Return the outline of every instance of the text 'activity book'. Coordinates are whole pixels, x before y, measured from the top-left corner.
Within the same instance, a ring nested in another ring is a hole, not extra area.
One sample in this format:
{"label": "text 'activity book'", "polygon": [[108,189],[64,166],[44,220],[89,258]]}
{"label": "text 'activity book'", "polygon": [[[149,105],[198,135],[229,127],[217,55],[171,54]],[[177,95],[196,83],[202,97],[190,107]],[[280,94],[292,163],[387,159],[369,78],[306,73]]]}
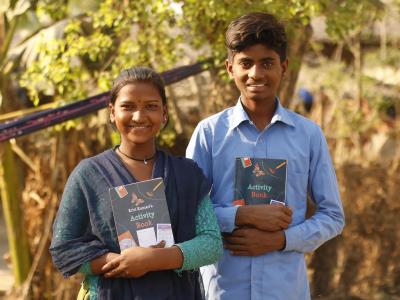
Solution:
{"label": "text 'activity book'", "polygon": [[163,239],[166,243],[165,248],[174,245],[174,240],[170,218],[165,193],[165,188],[162,178],[156,178],[150,180],[124,185],[109,189],[112,208],[121,251],[127,248],[136,246],[147,247],[158,244]]}
{"label": "text 'activity book'", "polygon": [[235,205],[262,204],[285,204],[287,169],[287,160],[281,159],[258,158],[243,157],[235,159],[235,186],[234,203]]}

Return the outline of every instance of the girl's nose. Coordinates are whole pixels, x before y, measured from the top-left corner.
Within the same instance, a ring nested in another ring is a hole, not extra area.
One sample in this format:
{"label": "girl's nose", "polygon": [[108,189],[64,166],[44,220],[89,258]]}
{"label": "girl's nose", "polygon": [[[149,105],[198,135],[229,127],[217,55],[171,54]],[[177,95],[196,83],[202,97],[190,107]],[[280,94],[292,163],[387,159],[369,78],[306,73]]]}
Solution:
{"label": "girl's nose", "polygon": [[141,110],[139,109],[135,111],[132,114],[132,119],[133,121],[138,122],[142,120],[145,116],[145,113]]}

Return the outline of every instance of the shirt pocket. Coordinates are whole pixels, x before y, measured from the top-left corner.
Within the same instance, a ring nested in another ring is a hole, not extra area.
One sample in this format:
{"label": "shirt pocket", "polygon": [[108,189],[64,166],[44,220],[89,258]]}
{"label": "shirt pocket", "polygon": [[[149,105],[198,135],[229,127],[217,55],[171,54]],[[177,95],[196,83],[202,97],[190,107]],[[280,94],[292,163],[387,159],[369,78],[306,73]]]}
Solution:
{"label": "shirt pocket", "polygon": [[304,221],[307,207],[307,201],[308,179],[308,173],[304,172],[300,172],[293,170],[288,170],[287,178],[286,201],[287,205],[292,208],[293,212],[293,220],[292,224],[297,224]]}

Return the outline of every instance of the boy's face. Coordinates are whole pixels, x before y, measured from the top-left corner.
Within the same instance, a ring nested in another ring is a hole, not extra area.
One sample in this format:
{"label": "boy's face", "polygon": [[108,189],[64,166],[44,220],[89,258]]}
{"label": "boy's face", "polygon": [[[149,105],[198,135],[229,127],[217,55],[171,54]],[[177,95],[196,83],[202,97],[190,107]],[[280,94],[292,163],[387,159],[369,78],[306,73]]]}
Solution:
{"label": "boy's face", "polygon": [[226,60],[226,68],[231,78],[234,79],[235,83],[241,94],[241,99],[244,104],[249,101],[261,102],[268,101],[274,101],[278,89],[283,75],[287,69],[288,61],[281,62],[278,53],[262,44],[256,44],[246,48],[242,51],[235,54],[232,60]]}

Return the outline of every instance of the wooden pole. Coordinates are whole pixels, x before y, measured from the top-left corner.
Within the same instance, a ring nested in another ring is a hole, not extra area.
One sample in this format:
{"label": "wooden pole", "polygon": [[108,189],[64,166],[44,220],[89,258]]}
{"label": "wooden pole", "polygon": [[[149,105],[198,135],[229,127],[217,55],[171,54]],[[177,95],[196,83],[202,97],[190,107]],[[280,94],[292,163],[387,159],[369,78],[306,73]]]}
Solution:
{"label": "wooden pole", "polygon": [[21,196],[22,188],[19,180],[14,156],[9,142],[0,143],[0,187],[1,197],[7,231],[8,242],[9,246],[12,265],[15,282],[15,287],[20,287],[26,278],[28,274],[31,264],[31,258],[27,236],[24,227],[21,206]]}

